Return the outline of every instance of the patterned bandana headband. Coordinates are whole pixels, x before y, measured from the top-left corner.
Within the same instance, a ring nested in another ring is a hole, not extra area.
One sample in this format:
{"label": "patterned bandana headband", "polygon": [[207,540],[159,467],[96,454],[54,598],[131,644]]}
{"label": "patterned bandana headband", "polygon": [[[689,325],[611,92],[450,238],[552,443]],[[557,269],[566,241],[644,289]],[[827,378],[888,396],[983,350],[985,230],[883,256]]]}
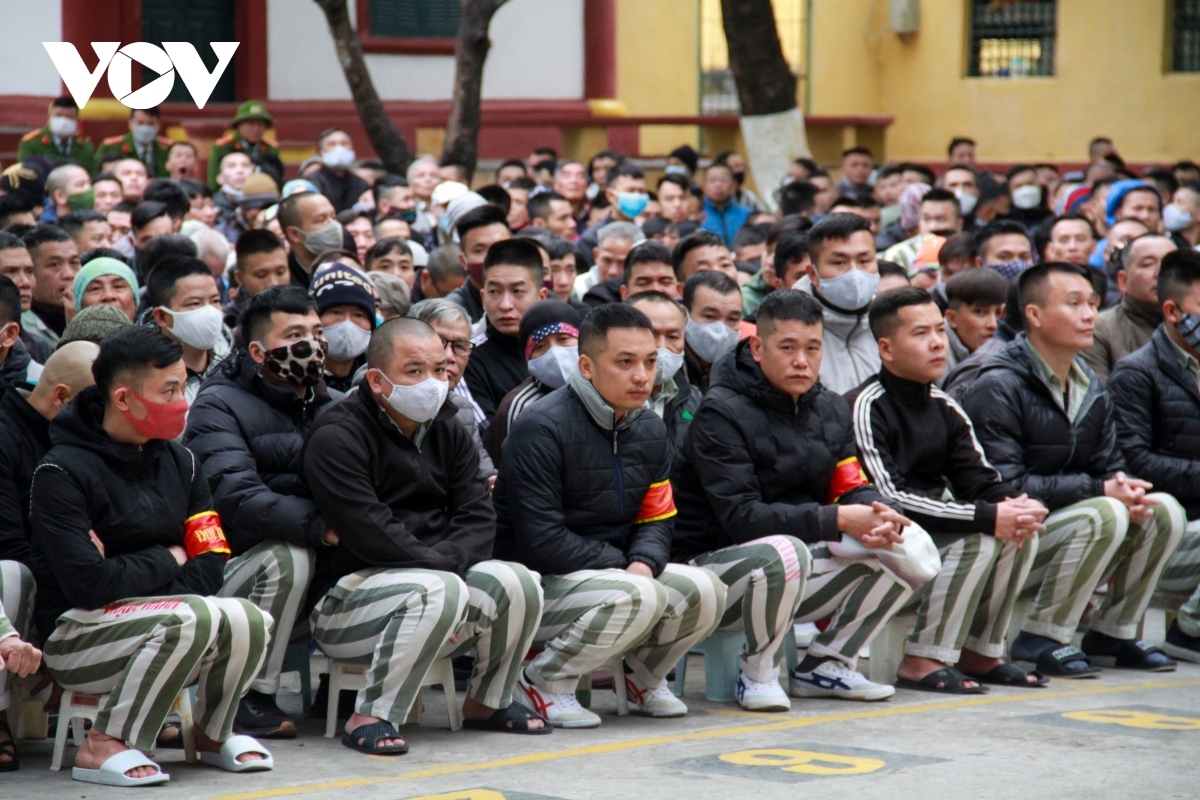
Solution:
{"label": "patterned bandana headband", "polygon": [[572,324],[564,322],[555,322],[543,326],[533,331],[526,344],[524,354],[526,360],[528,361],[531,353],[541,341],[548,336],[559,333],[566,334],[578,338],[579,334],[579,330]]}

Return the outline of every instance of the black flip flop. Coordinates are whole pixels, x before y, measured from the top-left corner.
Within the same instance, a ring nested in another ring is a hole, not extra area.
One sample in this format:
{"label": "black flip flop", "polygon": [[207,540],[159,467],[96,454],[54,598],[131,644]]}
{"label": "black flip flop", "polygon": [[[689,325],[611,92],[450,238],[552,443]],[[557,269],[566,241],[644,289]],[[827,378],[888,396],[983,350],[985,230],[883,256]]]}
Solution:
{"label": "black flip flop", "polygon": [[11,757],[11,761],[6,763],[0,763],[0,773],[14,772],[20,770],[20,764],[16,750],[15,737],[6,721],[0,721],[0,732],[9,735],[8,739],[0,742],[0,755],[6,755]]}
{"label": "black flip flop", "polygon": [[963,685],[966,680],[976,680],[965,675],[951,665],[930,673],[919,681],[900,678],[896,684],[897,688],[902,688],[944,694],[985,694],[988,690],[982,686],[976,687],[967,687]]}
{"label": "black flip flop", "polygon": [[[463,720],[464,728],[494,732],[508,733],[522,735],[545,735],[553,732],[553,726],[542,716],[532,713],[513,702],[507,707],[496,711],[487,720]],[[529,729],[529,722],[534,719],[543,721],[543,727],[539,729]]]}
{"label": "black flip flop", "polygon": [[[1169,657],[1162,649],[1150,642],[1126,640],[1122,641],[1114,654],[1093,653],[1089,657],[1100,663],[1118,668],[1152,672],[1163,672],[1174,671],[1177,667],[1177,662]],[[1165,661],[1150,658],[1155,655],[1161,655]]]}
{"label": "black flip flop", "polygon": [[[156,740],[156,748],[163,749],[182,750],[184,749],[181,726],[177,723],[164,723]],[[167,731],[173,729],[179,734],[173,738],[164,739],[163,736]]]}
{"label": "black flip flop", "polygon": [[348,734],[342,734],[342,744],[359,752],[370,755],[401,755],[408,752],[408,745],[379,747],[377,742],[387,739],[404,739],[391,723],[386,721],[381,721],[374,723],[360,726]]}
{"label": "black flip flop", "polygon": [[[1101,669],[1092,665],[1087,656],[1079,647],[1070,644],[1057,647],[1051,647],[1040,652],[1034,665],[1037,671],[1046,676],[1076,679],[1097,677],[1102,673]],[[1064,666],[1068,663],[1081,661],[1088,665],[1084,668],[1068,669]],[[1014,658],[1017,663],[1029,663],[1026,659]]]}
{"label": "black flip flop", "polygon": [[[1011,662],[1004,662],[984,674],[963,673],[968,677],[982,684],[986,684],[1025,688],[1043,688],[1049,683],[1049,679],[1037,670],[1027,671]],[[1033,676],[1037,679],[1032,683],[1028,681],[1028,676]]]}

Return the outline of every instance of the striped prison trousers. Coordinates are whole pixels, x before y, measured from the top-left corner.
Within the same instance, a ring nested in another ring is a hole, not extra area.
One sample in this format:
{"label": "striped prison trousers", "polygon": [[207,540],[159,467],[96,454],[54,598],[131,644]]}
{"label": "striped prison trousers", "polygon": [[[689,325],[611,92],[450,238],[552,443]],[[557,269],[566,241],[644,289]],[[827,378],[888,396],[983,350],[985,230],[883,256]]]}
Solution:
{"label": "striped prison trousers", "polygon": [[740,670],[753,680],[765,683],[776,681],[784,658],[783,643],[802,600],[810,567],[809,552],[803,543],[793,537],[774,535],[703,554],[692,560],[691,565],[707,568],[720,579],[727,589],[726,608],[718,626],[720,630],[745,630],[746,644],[740,658]]}
{"label": "striped prison trousers", "polygon": [[330,658],[367,663],[366,687],[358,692],[355,709],[361,714],[403,725],[419,692],[422,680],[436,659],[478,651],[466,695],[491,709],[509,706],[522,661],[531,644],[542,609],[542,596],[536,575],[517,563],[485,560],[468,569],[465,580],[452,573],[421,569],[364,569],[342,577],[318,603],[311,616],[313,637]]}
{"label": "striped prison trousers", "polygon": [[718,577],[706,569],[670,563],[657,578],[647,578],[616,569],[579,571],[562,575],[542,576],[546,604],[534,644],[542,648],[525,673],[532,684],[550,693],[574,693],[580,677],[591,673],[617,655],[624,655],[625,664],[645,687],[654,688],[663,682],[667,674],[691,648],[714,632],[725,611],[726,588]]}
{"label": "striped prison trousers", "polygon": [[917,620],[906,644],[906,654],[952,664],[958,661],[964,646],[983,656],[998,658],[1004,654],[1004,640],[1017,599],[1026,583],[1038,549],[1037,539],[1026,541],[1020,546],[985,534],[936,534],[931,534],[942,558],[942,569],[916,595]]}
{"label": "striped prison trousers", "polygon": [[[0,562],[0,640],[15,634],[24,638],[29,637],[35,588],[35,584],[32,574],[28,568],[19,562],[6,560]],[[6,710],[11,703],[7,685],[10,672],[0,668],[0,711]]]}
{"label": "striped prison trousers", "polygon": [[303,604],[315,564],[315,555],[313,550],[279,541],[265,541],[231,560],[225,565],[223,585],[218,596],[243,598],[270,615],[275,622],[263,667],[250,686],[252,690],[271,695],[278,693],[282,667],[297,616]]}
{"label": "striped prison trousers", "polygon": [[1022,595],[1035,598],[1033,607],[1021,630],[1069,644],[1095,587],[1112,579],[1101,606],[1091,615],[1090,628],[1119,639],[1133,639],[1161,574],[1182,539],[1187,517],[1178,502],[1166,493],[1154,493],[1148,496],[1158,501],[1151,516],[1139,523],[1131,522],[1125,505],[1107,496],[1083,501],[1052,512],[1045,520],[1046,530],[1039,534],[1037,555]]}
{"label": "striped prison trousers", "polygon": [[797,622],[814,622],[833,615],[828,627],[816,637],[808,649],[808,655],[821,658],[832,657],[843,662],[852,669],[856,667],[858,654],[876,635],[912,596],[912,590],[886,573],[874,559],[860,560],[847,559],[833,555],[824,542],[810,546],[811,569],[796,617]]}
{"label": "striped prison trousers", "polygon": [[1200,637],[1200,520],[1194,520],[1187,524],[1183,540],[1165,568],[1159,582],[1159,588],[1164,591],[1180,593],[1191,592],[1191,596],[1179,610],[1177,621],[1180,628],[1187,636]]}
{"label": "striped prison trousers", "polygon": [[237,707],[265,658],[272,621],[269,615],[242,599],[186,595],[170,597],[131,598],[91,611],[76,609],[63,613],[44,646],[44,660],[55,680],[66,689],[94,694],[107,693],[93,727],[97,731],[124,741],[129,747],[151,750],[162,725],[179,691],[197,681],[195,723],[215,742],[229,739]]}

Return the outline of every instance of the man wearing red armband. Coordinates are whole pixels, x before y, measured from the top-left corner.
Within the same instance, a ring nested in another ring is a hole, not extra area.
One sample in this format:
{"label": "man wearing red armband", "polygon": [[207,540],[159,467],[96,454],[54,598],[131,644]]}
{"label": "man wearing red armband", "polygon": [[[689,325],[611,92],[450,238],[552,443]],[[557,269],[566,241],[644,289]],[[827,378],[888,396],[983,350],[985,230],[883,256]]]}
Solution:
{"label": "man wearing red armband", "polygon": [[45,664],[65,689],[104,695],[96,720],[76,756],[73,777],[84,782],[124,786],[167,783],[167,773],[137,750],[150,750],[176,696],[189,685],[197,684],[194,731],[202,761],[235,772],[272,768],[271,755],[251,737],[230,735],[238,704],[264,660],[272,619],[245,599],[216,597],[229,551],[205,478],[191,452],[173,441],[183,432],[187,407],[184,392],[187,376],[180,345],[153,327],[131,326],[106,338],[92,368],[97,385],[83,390],[55,417],[50,430],[52,447],[34,474],[31,493],[32,567],[38,586],[36,622],[45,639]]}
{"label": "man wearing red armband", "polygon": [[711,388],[696,413],[671,477],[680,511],[672,544],[672,560],[708,567],[729,586],[727,608],[721,627],[744,626],[747,638],[737,692],[744,707],[778,711],[778,693],[773,688],[783,656],[781,643],[791,621],[812,622],[833,616],[827,628],[813,641],[803,662],[790,675],[791,695],[879,701],[894,695],[894,687],[872,683],[855,670],[858,653],[913,594],[911,588],[883,570],[875,558],[852,560],[833,553],[846,535],[869,550],[889,547],[911,521],[899,514],[865,478],[858,461],[849,404],[819,383],[823,342],[822,307],[808,294],[786,289],[769,295],[758,309],[757,332],[714,364]]}

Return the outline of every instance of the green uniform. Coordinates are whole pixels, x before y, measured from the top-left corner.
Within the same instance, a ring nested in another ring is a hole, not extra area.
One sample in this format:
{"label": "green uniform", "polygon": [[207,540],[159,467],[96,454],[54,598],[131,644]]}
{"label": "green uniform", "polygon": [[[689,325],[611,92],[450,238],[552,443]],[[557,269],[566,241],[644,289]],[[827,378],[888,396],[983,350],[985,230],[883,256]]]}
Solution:
{"label": "green uniform", "polygon": [[157,136],[149,147],[147,152],[142,152],[134,141],[130,131],[122,136],[107,137],[101,144],[97,158],[97,163],[110,154],[116,154],[124,158],[135,158],[145,164],[151,178],[160,177],[170,177],[166,167],[168,152],[173,140],[163,136]]}
{"label": "green uniform", "polygon": [[48,124],[38,129],[25,134],[18,145],[18,160],[23,160],[30,156],[41,156],[52,160],[67,158],[74,159],[91,174],[95,167],[95,148],[87,137],[77,134],[63,141],[65,149],[60,149],[59,142],[51,133]]}
{"label": "green uniform", "polygon": [[220,162],[224,155],[230,152],[244,152],[253,159],[257,156],[279,158],[279,150],[264,141],[252,145],[244,140],[235,132],[230,132],[215,141],[210,152],[208,163],[208,183],[213,192],[219,189],[216,179],[219,172]]}

